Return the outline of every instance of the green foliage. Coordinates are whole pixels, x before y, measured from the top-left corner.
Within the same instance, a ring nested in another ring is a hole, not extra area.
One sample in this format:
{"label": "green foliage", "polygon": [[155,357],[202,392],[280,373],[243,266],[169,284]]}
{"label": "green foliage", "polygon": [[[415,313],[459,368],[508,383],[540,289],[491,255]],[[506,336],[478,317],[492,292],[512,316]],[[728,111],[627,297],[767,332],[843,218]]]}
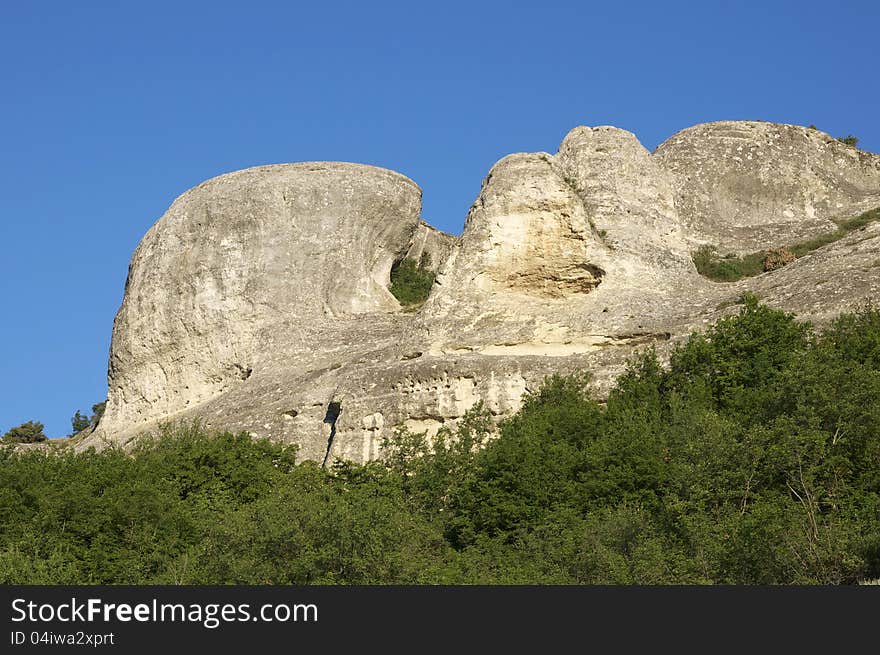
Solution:
{"label": "green foliage", "polygon": [[71,420],[72,431],[70,437],[88,428],[91,424],[89,418],[77,410]]}
{"label": "green foliage", "polygon": [[723,256],[719,254],[716,247],[709,245],[702,246],[692,253],[692,259],[698,272],[711,280],[721,282],[730,282],[757,275],[768,270],[765,264],[769,253],[783,251],[787,251],[799,258],[819,248],[839,240],[872,222],[880,220],[880,207],[853,218],[837,222],[838,228],[834,231],[806,241],[796,243],[774,251],[764,250],[739,256],[732,253]]}
{"label": "green foliage", "polygon": [[880,208],[877,208],[847,220],[837,221],[838,228],[833,232],[822,235],[813,239],[795,244],[790,248],[796,257],[800,257],[823,246],[841,239],[851,233],[864,227],[872,222],[880,220]]}
{"label": "green foliage", "polygon": [[733,281],[760,274],[764,271],[764,251],[740,256],[731,253],[723,256],[718,253],[716,247],[708,245],[703,245],[691,255],[697,270],[700,274],[714,281],[726,282]]}
{"label": "green foliage", "polygon": [[673,350],[665,367],[651,349],[634,358],[603,405],[589,397],[587,375],[553,376],[526,397],[519,412],[496,427],[486,407],[476,405],[454,430],[444,428],[433,438],[401,429],[383,442],[384,461],[360,465],[342,462],[326,470],[311,462],[296,462],[296,448],[233,434],[208,434],[196,424],[167,426],[129,455],[118,450],[49,453],[0,448],[0,584],[849,584],[880,579],[880,311],[869,305],[839,317],[822,333],[746,293],[739,314],[720,321]]}
{"label": "green foliage", "polygon": [[755,408],[752,390],[763,390],[772,383],[780,371],[792,362],[795,356],[807,348],[811,337],[811,325],[797,323],[792,315],[760,305],[756,296],[744,293],[742,310],[738,316],[722,318],[703,335],[694,333],[686,344],[675,349],[671,357],[670,368],[663,381],[676,393],[709,393],[716,404],[728,408],[744,405],[748,412]]}
{"label": "green foliage", "polygon": [[296,448],[252,439],[246,434],[209,434],[196,424],[167,426],[129,455],[117,450],[56,453],[0,451],[0,584],[23,583],[62,584],[290,584],[398,582],[437,582],[445,579],[445,562],[454,554],[431,524],[407,510],[398,477],[381,465],[343,466],[328,473],[310,462],[295,463]]}
{"label": "green foliage", "polygon": [[104,413],[106,405],[106,400],[92,405],[92,417],[88,417],[77,410],[71,420],[72,430],[71,437],[82,431],[90,427],[96,427]]}
{"label": "green foliage", "polygon": [[7,431],[3,437],[3,441],[10,443],[34,443],[46,441],[48,437],[43,433],[44,426],[41,422],[29,421]]}
{"label": "green foliage", "polygon": [[847,136],[838,137],[837,140],[842,143],[846,145],[856,147],[859,139],[855,136],[851,135],[845,135]]}
{"label": "green foliage", "polygon": [[428,296],[434,281],[435,274],[430,270],[430,257],[426,251],[418,263],[414,260],[407,258],[400,261],[392,267],[390,278],[391,280],[390,291],[404,307],[414,309],[424,303]]}
{"label": "green foliage", "polygon": [[104,414],[106,407],[107,400],[94,404],[92,407],[92,414],[89,420],[92,426],[97,426]]}

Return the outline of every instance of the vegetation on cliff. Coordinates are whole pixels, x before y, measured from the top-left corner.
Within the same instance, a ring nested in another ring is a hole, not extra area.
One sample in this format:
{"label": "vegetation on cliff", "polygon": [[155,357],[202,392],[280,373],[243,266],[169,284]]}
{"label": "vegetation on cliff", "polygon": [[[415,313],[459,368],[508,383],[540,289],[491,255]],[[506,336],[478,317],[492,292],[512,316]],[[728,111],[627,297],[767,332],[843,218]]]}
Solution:
{"label": "vegetation on cliff", "polygon": [[429,441],[422,435],[400,432],[386,442],[386,461],[361,465],[341,463],[326,471],[312,462],[297,462],[294,448],[225,433],[208,439],[197,426],[169,428],[129,456],[117,450],[83,454],[0,451],[0,583],[383,584],[387,583],[734,584],[847,584],[880,577],[880,313],[870,306],[840,317],[823,333],[747,296],[739,315],[721,320],[702,335],[694,335],[673,353],[669,367],[662,367],[651,350],[634,359],[603,406],[587,396],[585,375],[550,378],[493,437],[489,417],[477,407],[456,430]]}
{"label": "vegetation on cliff", "polygon": [[10,428],[2,437],[2,443],[35,443],[47,441],[47,437],[44,432],[44,425],[38,421],[28,421],[20,425]]}
{"label": "vegetation on cliff", "polygon": [[71,420],[72,431],[70,435],[71,437],[84,430],[96,427],[104,413],[107,401],[102,401],[92,405],[92,413],[90,417],[77,410]]}
{"label": "vegetation on cliff", "polygon": [[880,207],[853,218],[837,222],[837,229],[809,240],[793,244],[784,248],[765,250],[739,255],[732,253],[721,255],[714,246],[704,245],[692,253],[692,258],[699,274],[717,282],[731,282],[776,269],[821,247],[839,240],[872,222],[880,220]]}
{"label": "vegetation on cliff", "polygon": [[427,299],[434,281],[435,274],[430,269],[430,257],[426,251],[418,262],[410,258],[406,258],[395,264],[391,271],[390,277],[391,283],[389,290],[401,304],[404,308],[416,309],[424,303]]}

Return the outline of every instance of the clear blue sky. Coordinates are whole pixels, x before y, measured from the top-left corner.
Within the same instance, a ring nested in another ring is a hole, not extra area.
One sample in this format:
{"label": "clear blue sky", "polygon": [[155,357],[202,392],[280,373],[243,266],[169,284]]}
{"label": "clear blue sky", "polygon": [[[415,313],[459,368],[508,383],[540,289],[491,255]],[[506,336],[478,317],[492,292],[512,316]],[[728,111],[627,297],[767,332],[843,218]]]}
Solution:
{"label": "clear blue sky", "polygon": [[71,414],[105,398],[107,358],[112,322],[121,301],[129,258],[141,237],[181,192],[214,175],[259,164],[316,160],[341,160],[385,166],[408,175],[424,189],[424,218],[439,228],[457,233],[487,171],[498,158],[515,151],[552,151],[573,126],[611,124],[633,131],[649,150],[682,127],[719,119],[756,119],[816,126],[834,135],[856,134],[865,150],[880,151],[880,3],[874,2],[403,2],[38,2],[4,2],[0,15],[0,220],[2,313],[0,317],[0,432],[29,419],[42,420],[52,438],[69,432]]}

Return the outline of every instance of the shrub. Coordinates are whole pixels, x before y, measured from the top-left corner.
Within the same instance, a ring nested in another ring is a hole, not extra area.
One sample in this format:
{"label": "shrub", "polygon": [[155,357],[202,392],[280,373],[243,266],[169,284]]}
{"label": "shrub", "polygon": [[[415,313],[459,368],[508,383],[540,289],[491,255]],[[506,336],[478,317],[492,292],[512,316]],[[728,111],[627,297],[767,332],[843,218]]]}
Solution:
{"label": "shrub", "polygon": [[407,258],[400,261],[392,267],[390,277],[391,283],[389,290],[405,308],[415,309],[427,299],[434,281],[435,274],[430,269],[430,256],[425,252],[418,264],[414,259]]}
{"label": "shrub", "polygon": [[703,245],[691,255],[697,270],[700,274],[714,281],[729,282],[756,275],[763,272],[763,261],[764,255],[763,251],[740,256],[734,254],[720,255],[715,247],[710,245]]}
{"label": "shrub", "polygon": [[90,427],[90,422],[88,417],[77,410],[71,420],[72,431],[70,436],[73,436],[82,431]]}
{"label": "shrub", "polygon": [[95,427],[100,421],[105,411],[107,400],[94,404],[92,407],[92,414],[89,420],[92,427]]}
{"label": "shrub", "polygon": [[7,431],[3,437],[3,440],[12,443],[35,443],[48,440],[46,436],[43,432],[45,426],[39,422],[29,421]]}
{"label": "shrub", "polygon": [[850,584],[880,579],[880,311],[869,305],[840,317],[822,333],[746,293],[740,313],[721,320],[674,349],[665,368],[652,350],[634,357],[603,405],[590,397],[586,375],[554,376],[526,395],[519,411],[496,428],[490,412],[478,404],[451,430],[443,430],[432,440],[402,431],[384,441],[385,461],[359,465],[343,461],[326,470],[313,462],[295,462],[296,449],[236,434],[206,434],[197,424],[172,426],[127,454],[118,449],[85,452],[0,449],[0,584],[764,584]]}
{"label": "shrub", "polygon": [[106,405],[106,400],[93,405],[91,418],[77,410],[71,420],[72,432],[69,436],[73,436],[90,427],[96,427],[104,413]]}

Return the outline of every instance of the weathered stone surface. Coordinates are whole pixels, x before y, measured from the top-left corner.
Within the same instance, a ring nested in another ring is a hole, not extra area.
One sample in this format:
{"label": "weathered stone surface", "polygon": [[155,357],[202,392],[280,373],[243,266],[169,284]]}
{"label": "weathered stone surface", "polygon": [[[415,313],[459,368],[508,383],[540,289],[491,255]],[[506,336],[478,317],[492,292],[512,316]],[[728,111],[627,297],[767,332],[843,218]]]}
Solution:
{"label": "weathered stone surface", "polygon": [[[381,456],[381,440],[399,426],[430,433],[454,424],[480,400],[500,419],[518,410],[525,392],[536,389],[548,373],[590,370],[597,394],[604,394],[636,349],[652,346],[664,357],[675,343],[736,308],[734,302],[746,290],[756,291],[767,303],[822,322],[880,292],[880,225],[874,224],[779,269],[733,284],[712,283],[696,273],[689,254],[700,243],[710,242],[735,251],[781,245],[833,228],[830,219],[880,204],[877,157],[830,141],[827,135],[803,128],[756,123],[717,123],[682,131],[650,155],[632,134],[612,127],[574,128],[555,153],[519,153],[504,158],[491,168],[459,238],[437,231],[419,219],[420,191],[410,180],[393,172],[351,164],[302,164],[262,167],[215,178],[184,194],[146,236],[133,257],[125,299],[114,326],[107,412],[96,432],[81,439],[77,447],[124,441],[166,419],[200,418],[208,427],[241,431],[300,444],[301,456],[325,463],[339,457],[361,461]],[[427,303],[415,313],[404,312],[387,290],[391,265],[403,256],[419,259],[427,252],[438,276]]]}
{"label": "weathered stone surface", "polygon": [[737,283],[744,290],[754,291],[765,303],[796,313],[799,318],[821,324],[828,322],[844,311],[851,311],[868,302],[877,302],[880,297],[880,222],[874,222],[837,241],[804,256],[777,270]]}
{"label": "weathered stone surface", "polygon": [[457,241],[456,236],[442,232],[421,220],[411,240],[411,245],[405,256],[423,264],[426,269],[436,272],[449,256]]}
{"label": "weathered stone surface", "polygon": [[103,424],[118,434],[187,409],[242,384],[277,351],[296,356],[298,365],[312,361],[316,347],[329,354],[335,345],[326,341],[327,326],[353,315],[397,310],[398,304],[386,287],[392,263],[406,252],[419,225],[421,190],[411,181],[398,173],[366,166],[337,163],[308,163],[254,168],[214,178],[183,194],[143,239],[132,260],[124,301],[115,321],[110,358],[108,404]]}
{"label": "weathered stone surface", "polygon": [[719,246],[722,251],[740,253],[781,246],[835,230],[833,219],[847,218],[880,204],[880,156],[844,144],[816,129],[754,121],[721,121],[694,126],[677,133],[658,147],[653,157],[671,174],[676,194],[676,206],[684,228],[695,238]]}
{"label": "weathered stone surface", "polygon": [[631,133],[617,128],[607,127],[576,127],[565,137],[554,160],[557,169],[578,193],[590,219],[605,243],[616,251],[625,253],[653,268],[690,270],[692,266],[681,224],[675,209],[674,192],[670,177]]}
{"label": "weathered stone surface", "polygon": [[[615,128],[576,128],[567,136],[556,156],[545,153],[509,155],[493,167],[468,215],[460,242],[449,258],[421,315],[433,355],[474,352],[491,357],[551,357],[555,359],[578,355],[606,359],[613,353],[629,353],[633,338],[641,343],[666,339],[666,324],[688,316],[669,300],[689,286],[703,284],[690,259],[685,242],[676,231],[671,188],[646,151],[631,134]],[[619,177],[625,180],[619,191],[615,186]]]}

